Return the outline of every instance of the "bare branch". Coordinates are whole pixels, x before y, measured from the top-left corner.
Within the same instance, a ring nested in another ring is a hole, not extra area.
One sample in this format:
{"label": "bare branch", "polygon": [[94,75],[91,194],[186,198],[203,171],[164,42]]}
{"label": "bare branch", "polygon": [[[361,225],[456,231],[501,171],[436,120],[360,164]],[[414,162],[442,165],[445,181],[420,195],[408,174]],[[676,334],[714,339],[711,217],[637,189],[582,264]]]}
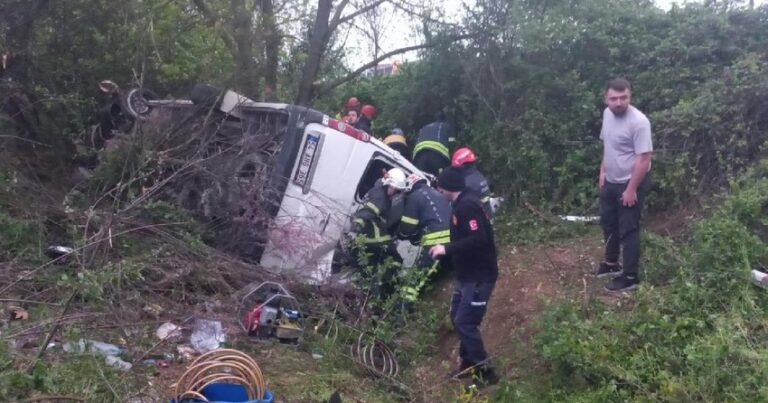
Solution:
{"label": "bare branch", "polygon": [[425,13],[414,10],[410,7],[415,7],[414,5],[409,3],[406,1],[394,1],[390,3],[396,8],[400,10],[409,15],[417,17],[422,20],[444,26],[452,27],[456,27],[460,26],[460,24],[443,21],[435,18],[431,17]]}
{"label": "bare branch", "polygon": [[340,24],[339,20],[341,19],[341,15],[343,11],[349,2],[349,0],[342,0],[341,2],[336,9],[332,18],[329,26],[331,27],[330,31],[331,31]]}
{"label": "bare branch", "polygon": [[318,90],[318,94],[323,94],[355,78],[367,70],[377,65],[382,61],[390,57],[416,50],[425,49],[473,37],[474,35],[465,34],[461,35],[457,35],[444,39],[422,44],[405,47],[393,50],[382,55],[376,58],[364,65],[342,77],[325,84],[322,84]]}
{"label": "bare branch", "polygon": [[[201,14],[205,20],[210,27],[216,29],[218,21],[218,17],[215,13],[204,0],[193,0],[193,3],[196,8]],[[228,35],[228,33],[223,30],[218,30],[221,37],[228,49],[234,54],[235,49],[235,45],[232,37]]]}
{"label": "bare branch", "polygon": [[349,21],[366,12],[375,8],[390,0],[377,0],[349,14],[339,18],[333,23],[329,26],[329,33],[336,29],[339,25]]}

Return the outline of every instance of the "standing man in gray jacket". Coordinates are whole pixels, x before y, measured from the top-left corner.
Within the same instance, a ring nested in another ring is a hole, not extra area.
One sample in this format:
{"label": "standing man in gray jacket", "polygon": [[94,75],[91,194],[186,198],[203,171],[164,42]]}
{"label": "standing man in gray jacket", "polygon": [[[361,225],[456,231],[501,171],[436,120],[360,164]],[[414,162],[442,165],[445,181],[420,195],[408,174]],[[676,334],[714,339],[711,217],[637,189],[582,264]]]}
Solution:
{"label": "standing man in gray jacket", "polygon": [[[604,100],[607,107],[604,111],[600,137],[604,146],[599,178],[600,196],[600,220],[605,240],[605,261],[601,263],[596,277],[615,276],[605,287],[607,291],[627,291],[637,288],[640,256],[640,221],[643,202],[649,187],[652,150],[651,126],[647,117],[631,104],[631,85],[626,79],[616,78],[608,83],[604,96]],[[623,251],[622,267],[618,262]]]}

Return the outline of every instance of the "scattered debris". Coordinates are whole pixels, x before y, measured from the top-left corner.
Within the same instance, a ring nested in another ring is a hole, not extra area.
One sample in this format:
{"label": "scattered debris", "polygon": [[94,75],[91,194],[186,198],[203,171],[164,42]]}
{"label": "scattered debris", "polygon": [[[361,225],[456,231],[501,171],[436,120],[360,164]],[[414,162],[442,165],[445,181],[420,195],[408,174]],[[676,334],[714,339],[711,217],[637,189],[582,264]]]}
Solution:
{"label": "scattered debris", "polygon": [[753,269],[751,272],[752,276],[752,280],[755,285],[762,288],[766,288],[767,285],[768,287],[768,273],[766,273],[756,270]]}
{"label": "scattered debris", "polygon": [[489,198],[489,202],[491,209],[492,213],[495,214],[500,210],[502,204],[504,203],[505,199],[504,197],[491,197]]}
{"label": "scattered debris", "polygon": [[96,352],[106,356],[118,356],[122,351],[122,349],[115,345],[103,342],[95,341],[93,340],[81,339],[77,342],[72,342],[64,343],[62,347],[65,352],[74,352],[81,353],[89,351]]}
{"label": "scattered debris", "polygon": [[88,352],[97,353],[105,356],[105,360],[106,364],[123,371],[129,371],[133,365],[121,359],[119,356],[122,352],[122,349],[115,345],[108,343],[85,339],[81,339],[77,342],[71,342],[65,343],[61,346],[65,352],[76,353],[83,353]]}
{"label": "scattered debris", "polygon": [[312,353],[313,360],[314,359],[318,361],[322,359],[323,357],[323,355],[316,353]]}
{"label": "scattered debris", "polygon": [[159,327],[156,331],[156,337],[162,341],[167,340],[178,339],[182,338],[181,327],[170,322],[166,322]]}
{"label": "scattered debris", "polygon": [[226,341],[226,336],[223,330],[221,322],[217,321],[211,321],[202,319],[198,319],[195,323],[193,331],[190,338],[191,345],[197,352],[204,353],[217,349]]}
{"label": "scattered debris", "polygon": [[582,216],[566,215],[562,215],[558,217],[565,221],[573,222],[594,223],[599,222],[600,217],[598,216]]}
{"label": "scattered debris", "polygon": [[158,319],[163,312],[164,310],[160,305],[154,304],[147,304],[147,305],[143,307],[142,312],[146,314],[146,316],[147,316],[154,319]]}
{"label": "scattered debris", "polygon": [[10,319],[11,321],[18,320],[27,320],[29,315],[28,312],[24,309],[18,306],[10,306],[7,308],[10,313]]}
{"label": "scattered debris", "polygon": [[116,356],[109,355],[105,357],[105,362],[109,365],[123,371],[128,371],[132,368],[132,364],[127,362]]}
{"label": "scattered debris", "polygon": [[65,264],[68,262],[70,255],[75,252],[74,248],[65,246],[57,245],[52,245],[47,248],[46,252],[46,256],[52,259],[56,259],[56,264]]}
{"label": "scattered debris", "polygon": [[197,353],[193,347],[186,345],[180,345],[176,347],[179,355],[179,358],[184,360],[185,361],[192,361],[195,356]]}

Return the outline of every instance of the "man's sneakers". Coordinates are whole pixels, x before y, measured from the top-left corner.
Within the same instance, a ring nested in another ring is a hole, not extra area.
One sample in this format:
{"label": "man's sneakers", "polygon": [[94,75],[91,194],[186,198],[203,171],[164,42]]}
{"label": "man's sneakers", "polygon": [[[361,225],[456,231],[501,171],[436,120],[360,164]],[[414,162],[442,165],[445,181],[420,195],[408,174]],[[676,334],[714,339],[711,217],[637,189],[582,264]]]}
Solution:
{"label": "man's sneakers", "polygon": [[472,378],[472,385],[479,387],[483,387],[493,385],[498,383],[500,379],[493,369],[492,367],[484,365],[473,365],[466,363],[462,363],[457,369],[450,374],[450,378],[453,379]]}
{"label": "man's sneakers", "polygon": [[604,286],[607,291],[615,292],[628,291],[635,290],[638,286],[639,280],[634,276],[628,276],[624,274],[621,274],[610,281]]}
{"label": "man's sneakers", "polygon": [[595,275],[598,279],[599,278],[620,274],[622,272],[622,268],[620,264],[616,264],[610,265],[605,262],[601,262],[601,263]]}

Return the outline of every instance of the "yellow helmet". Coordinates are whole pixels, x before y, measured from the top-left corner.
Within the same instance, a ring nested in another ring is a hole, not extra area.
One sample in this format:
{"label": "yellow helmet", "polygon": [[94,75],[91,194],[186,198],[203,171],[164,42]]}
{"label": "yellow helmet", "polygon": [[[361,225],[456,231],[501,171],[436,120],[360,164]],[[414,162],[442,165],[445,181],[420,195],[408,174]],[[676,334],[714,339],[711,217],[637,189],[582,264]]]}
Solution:
{"label": "yellow helmet", "polygon": [[394,134],[394,133],[389,135],[383,140],[384,144],[389,145],[396,143],[400,143],[404,145],[407,145],[406,138],[401,134]]}

